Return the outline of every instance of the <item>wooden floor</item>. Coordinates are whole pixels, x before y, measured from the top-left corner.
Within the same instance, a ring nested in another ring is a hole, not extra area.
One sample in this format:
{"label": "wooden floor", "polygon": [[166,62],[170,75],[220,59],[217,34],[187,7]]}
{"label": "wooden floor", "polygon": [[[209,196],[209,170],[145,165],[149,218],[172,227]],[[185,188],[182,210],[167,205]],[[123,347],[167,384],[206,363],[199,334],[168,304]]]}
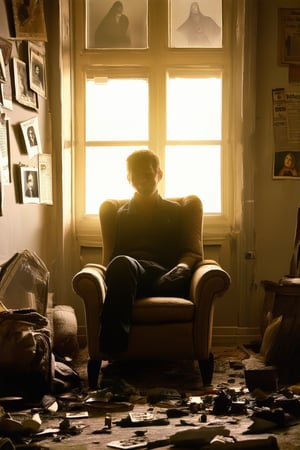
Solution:
{"label": "wooden floor", "polygon": [[[56,413],[50,419],[42,416],[42,424],[40,430],[50,429],[55,430],[49,436],[36,442],[37,448],[86,450],[97,449],[106,449],[111,441],[129,439],[133,437],[136,431],[144,431],[150,442],[169,438],[176,433],[185,430],[194,430],[200,427],[206,427],[210,429],[214,426],[225,427],[236,440],[247,440],[264,439],[271,435],[276,437],[281,450],[291,450],[300,449],[300,424],[281,430],[275,430],[269,433],[251,435],[243,434],[253,422],[248,416],[244,414],[234,416],[216,416],[208,411],[206,424],[201,422],[201,412],[181,418],[171,418],[168,425],[161,425],[133,428],[123,428],[117,423],[128,415],[130,411],[144,413],[150,410],[159,417],[164,418],[167,409],[170,405],[150,405],[147,401],[147,393],[155,388],[176,389],[187,396],[192,395],[200,395],[207,396],[211,395],[211,390],[205,390],[201,384],[201,377],[197,366],[185,363],[180,364],[175,362],[172,364],[150,364],[135,366],[135,370],[126,369],[121,374],[129,384],[133,383],[141,394],[135,397],[135,403],[126,403],[108,404],[103,408],[83,404],[76,413],[87,412],[87,417],[81,418],[72,418],[68,420],[70,430],[74,435],[57,432],[65,419],[65,411],[60,410]],[[240,349],[232,348],[220,348],[215,351],[215,369],[212,388],[217,389],[223,388],[240,390],[244,385],[243,371],[230,369],[229,362],[243,359],[244,354]],[[76,363],[76,368],[79,372],[83,380],[83,392],[79,395],[83,401],[89,393],[86,389],[86,353],[82,352]],[[111,413],[112,427],[104,433],[106,412]],[[114,368],[108,369],[108,375],[112,376]],[[171,444],[160,448],[174,448]]]}

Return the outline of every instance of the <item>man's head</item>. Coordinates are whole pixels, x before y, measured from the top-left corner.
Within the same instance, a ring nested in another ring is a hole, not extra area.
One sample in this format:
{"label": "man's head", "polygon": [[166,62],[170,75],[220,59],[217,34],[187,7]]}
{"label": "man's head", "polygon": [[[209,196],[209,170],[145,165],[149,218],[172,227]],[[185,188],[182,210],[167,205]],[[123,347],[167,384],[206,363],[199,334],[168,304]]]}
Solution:
{"label": "man's head", "polygon": [[128,180],[135,189],[140,195],[146,196],[150,196],[156,192],[158,183],[162,179],[163,173],[160,167],[160,161],[158,157],[155,153],[150,150],[137,150],[127,157],[127,176]]}

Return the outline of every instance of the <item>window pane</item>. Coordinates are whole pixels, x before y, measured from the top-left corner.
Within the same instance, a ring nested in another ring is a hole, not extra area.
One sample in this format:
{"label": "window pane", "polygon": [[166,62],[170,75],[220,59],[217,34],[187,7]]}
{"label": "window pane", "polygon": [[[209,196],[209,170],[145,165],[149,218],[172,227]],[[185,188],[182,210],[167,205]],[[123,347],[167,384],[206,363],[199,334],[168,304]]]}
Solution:
{"label": "window pane", "polygon": [[222,89],[221,78],[206,78],[174,77],[167,80],[167,138],[170,140],[198,140],[202,139],[207,140],[217,140],[221,139],[221,122],[222,100]]}
{"label": "window pane", "polygon": [[221,152],[220,146],[166,146],[165,173],[165,193],[167,197],[173,197],[194,194],[200,197],[203,203],[204,213],[221,213]]}
{"label": "window pane", "polygon": [[131,197],[133,193],[132,186],[128,183],[126,169],[126,157],[138,147],[128,147],[90,147],[86,148],[86,214],[98,214],[99,205],[107,198],[113,198],[118,199]]}
{"label": "window pane", "polygon": [[97,141],[104,140],[108,141],[133,140],[148,140],[148,80],[144,79],[112,79],[104,77],[98,77],[92,80],[88,80],[86,84],[86,141]]}

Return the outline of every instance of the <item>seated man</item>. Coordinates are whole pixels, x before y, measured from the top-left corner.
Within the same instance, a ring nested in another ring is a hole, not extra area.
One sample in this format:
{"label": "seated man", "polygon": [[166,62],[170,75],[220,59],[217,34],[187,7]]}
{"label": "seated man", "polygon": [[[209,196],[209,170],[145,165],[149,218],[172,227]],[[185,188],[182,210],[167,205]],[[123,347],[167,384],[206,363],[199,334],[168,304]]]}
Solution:
{"label": "seated man", "polygon": [[196,236],[191,233],[184,233],[184,225],[179,204],[163,199],[158,192],[158,184],[163,175],[158,156],[150,150],[136,150],[127,159],[127,178],[136,191],[132,199],[118,210],[116,229],[116,242],[112,258],[107,267],[106,277],[107,289],[101,317],[100,338],[100,348],[103,353],[110,355],[126,352],[128,344],[128,338],[131,324],[132,308],[135,298],[150,296],[170,296],[188,298],[190,280],[193,268],[201,259],[200,247]]}

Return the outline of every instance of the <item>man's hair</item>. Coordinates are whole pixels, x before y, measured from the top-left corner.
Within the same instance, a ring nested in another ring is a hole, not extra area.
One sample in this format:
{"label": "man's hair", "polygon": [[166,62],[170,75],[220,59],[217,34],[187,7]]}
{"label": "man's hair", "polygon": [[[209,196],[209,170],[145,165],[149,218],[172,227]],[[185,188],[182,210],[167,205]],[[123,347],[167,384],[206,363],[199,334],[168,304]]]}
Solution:
{"label": "man's hair", "polygon": [[128,157],[126,161],[127,165],[127,173],[131,173],[134,168],[139,167],[142,163],[146,162],[150,162],[153,168],[153,169],[157,171],[160,167],[160,161],[158,156],[153,151],[149,150],[137,150],[128,156]]}

